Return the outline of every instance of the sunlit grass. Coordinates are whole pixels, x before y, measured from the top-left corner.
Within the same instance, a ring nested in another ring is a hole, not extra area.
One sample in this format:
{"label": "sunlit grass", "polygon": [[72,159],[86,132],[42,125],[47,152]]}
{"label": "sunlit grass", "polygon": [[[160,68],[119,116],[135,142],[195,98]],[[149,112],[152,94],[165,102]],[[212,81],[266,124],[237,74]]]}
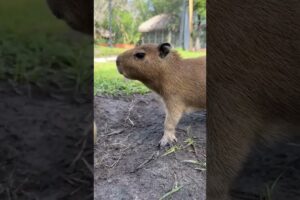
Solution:
{"label": "sunlit grass", "polygon": [[90,84],[89,80],[91,79],[92,75],[90,66],[92,65],[92,41],[87,37],[76,37],[64,21],[57,19],[51,12],[47,5],[46,1],[34,0],[14,0],[12,1],[0,1],[0,81],[4,80],[14,84],[36,86],[42,89],[54,91],[67,91],[76,94],[81,92],[86,93]]}
{"label": "sunlit grass", "polygon": [[120,48],[109,47],[99,46],[94,46],[94,57],[102,57],[115,56],[120,54],[125,51],[126,51],[126,49]]}
{"label": "sunlit grass", "polygon": [[195,58],[199,57],[204,56],[206,55],[206,51],[200,50],[202,51],[186,51],[178,48],[174,49],[183,57],[181,58]]}
{"label": "sunlit grass", "polygon": [[110,62],[106,63],[99,63],[95,64],[94,69],[94,93],[97,94],[106,94],[115,95],[120,94],[124,95],[137,94],[137,93],[142,94],[149,92],[149,89],[148,89],[141,83],[137,81],[133,81],[127,80],[121,75],[118,72],[116,68],[115,62]]}
{"label": "sunlit grass", "polygon": [[36,34],[50,33],[51,32],[63,31],[69,29],[62,20],[58,20],[51,12],[47,5],[46,1],[36,0],[14,0],[12,1],[0,1],[0,21],[1,23],[0,30],[2,29],[1,34],[3,31],[8,32],[12,32],[19,35],[31,37]]}

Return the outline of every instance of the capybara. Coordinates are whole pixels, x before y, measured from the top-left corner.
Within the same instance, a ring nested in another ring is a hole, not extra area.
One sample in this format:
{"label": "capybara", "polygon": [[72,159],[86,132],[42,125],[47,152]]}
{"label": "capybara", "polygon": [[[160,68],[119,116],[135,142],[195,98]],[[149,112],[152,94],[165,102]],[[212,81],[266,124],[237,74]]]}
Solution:
{"label": "capybara", "polygon": [[206,108],[206,57],[187,59],[182,59],[176,51],[171,50],[171,45],[168,43],[163,43],[159,45],[153,44],[145,44],[125,52],[118,56],[116,60],[118,71],[129,79],[139,80],[162,97],[166,110],[166,117],[164,125],[164,134],[160,142],[161,147],[176,141],[175,128],[183,113],[195,110]]}
{"label": "capybara", "polygon": [[209,0],[207,4],[208,21],[209,25],[207,30],[208,48],[207,63],[207,111],[208,115],[207,124],[207,200],[228,200],[233,198],[230,194],[230,190],[235,179],[242,168],[243,164],[252,148],[259,140],[267,143],[286,139],[290,135],[300,133],[300,96],[299,29],[299,21],[298,16],[299,1],[275,1],[271,0],[251,1],[219,0]]}

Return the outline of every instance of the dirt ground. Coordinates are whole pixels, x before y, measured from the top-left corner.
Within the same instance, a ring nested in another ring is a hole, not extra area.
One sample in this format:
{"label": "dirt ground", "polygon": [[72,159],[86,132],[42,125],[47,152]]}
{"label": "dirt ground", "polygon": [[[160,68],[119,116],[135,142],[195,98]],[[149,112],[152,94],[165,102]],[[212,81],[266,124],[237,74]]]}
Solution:
{"label": "dirt ground", "polygon": [[[205,150],[206,146],[206,112],[191,113],[183,117],[177,128],[177,135],[178,141],[177,145],[182,148],[174,153],[164,155],[168,148],[164,149],[159,149],[157,145],[163,133],[164,111],[160,99],[153,93],[145,95],[138,95],[127,97],[116,97],[96,96],[94,101],[95,111],[95,119],[98,126],[98,136],[94,151],[94,200],[130,200],[135,199],[140,200],[159,199],[175,188],[179,188],[179,190],[166,198],[175,200],[190,199],[205,200],[205,184],[206,180],[205,161],[206,154]],[[187,140],[194,141],[193,145],[183,142]]]}
{"label": "dirt ground", "polygon": [[54,199],[73,200],[93,199],[93,144],[91,131],[88,133],[88,127],[92,125],[92,103],[78,103],[50,97],[40,93],[28,92],[27,88],[15,88],[8,84],[0,84],[0,150],[0,199],[17,200],[31,200],[35,199],[52,200]]}
{"label": "dirt ground", "polygon": [[[166,198],[182,200],[205,199],[205,191],[206,171],[197,165],[183,161],[191,160],[205,163],[206,133],[205,125],[206,121],[205,112],[194,113],[184,116],[177,128],[177,133],[179,145],[184,146],[184,141],[191,137],[196,142],[194,147],[190,146],[168,155],[163,156],[167,149],[158,150],[157,145],[163,133],[164,110],[159,98],[153,94],[139,95],[127,97],[118,97],[96,96],[94,101],[95,117],[98,128],[98,137],[94,152],[95,159],[94,180],[94,199],[103,200],[159,199],[177,186],[182,188]],[[233,199],[240,200],[298,200],[300,195],[300,137],[295,137],[291,139],[273,143],[257,142],[247,159],[241,172],[236,180],[232,189]]]}

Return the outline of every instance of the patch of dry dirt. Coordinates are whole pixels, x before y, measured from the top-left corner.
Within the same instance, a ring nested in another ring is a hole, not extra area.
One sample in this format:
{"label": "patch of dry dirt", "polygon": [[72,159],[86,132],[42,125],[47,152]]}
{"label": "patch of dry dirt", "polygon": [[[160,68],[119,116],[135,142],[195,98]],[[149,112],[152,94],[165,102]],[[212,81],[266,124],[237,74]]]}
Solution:
{"label": "patch of dry dirt", "polygon": [[91,131],[87,132],[92,123],[92,102],[79,104],[47,97],[39,93],[30,95],[25,92],[17,93],[8,85],[0,84],[0,97],[1,95],[0,107],[0,199],[23,200],[41,199],[46,200],[59,199],[68,200],[75,200],[92,199],[93,195],[93,175],[92,171],[93,163],[93,144]]}
{"label": "patch of dry dirt", "polygon": [[[114,97],[96,96],[94,101],[95,111],[95,119],[98,126],[98,137],[94,152],[95,159],[94,182],[94,198],[97,200],[112,200],[116,199],[128,200],[137,199],[141,200],[158,199],[170,191],[176,186],[183,188],[173,194],[171,198],[179,200],[186,199],[205,200],[205,191],[206,173],[202,166],[205,162],[206,152],[206,116],[205,112],[192,113],[183,117],[177,128],[178,145],[186,147],[174,153],[163,156],[167,149],[159,150],[157,145],[163,133],[164,111],[162,104],[157,96],[153,94],[125,97]],[[189,138],[194,140],[195,144],[189,146],[184,142]],[[199,161],[202,165],[184,162],[188,160]]]}

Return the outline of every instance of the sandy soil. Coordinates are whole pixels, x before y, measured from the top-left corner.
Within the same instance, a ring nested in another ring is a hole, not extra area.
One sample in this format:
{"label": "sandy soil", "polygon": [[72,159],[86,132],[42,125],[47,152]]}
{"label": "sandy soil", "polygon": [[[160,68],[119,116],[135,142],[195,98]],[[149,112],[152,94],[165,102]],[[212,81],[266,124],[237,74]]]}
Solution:
{"label": "sandy soil", "polygon": [[[138,200],[158,199],[176,187],[182,187],[166,199],[175,199],[179,200],[186,199],[205,200],[205,191],[206,173],[204,167],[206,154],[205,150],[206,142],[206,131],[205,127],[206,121],[205,112],[192,113],[183,117],[177,129],[178,146],[185,147],[169,155],[163,155],[168,149],[158,149],[158,143],[163,133],[164,110],[158,97],[153,94],[143,95],[139,95],[127,97],[114,97],[96,96],[94,104],[95,108],[95,118],[98,125],[98,138],[95,146],[94,197],[97,200],[125,200],[140,199]],[[196,143],[193,145],[188,145],[184,142],[189,138]],[[200,164],[189,163],[188,161],[198,161]]]}

